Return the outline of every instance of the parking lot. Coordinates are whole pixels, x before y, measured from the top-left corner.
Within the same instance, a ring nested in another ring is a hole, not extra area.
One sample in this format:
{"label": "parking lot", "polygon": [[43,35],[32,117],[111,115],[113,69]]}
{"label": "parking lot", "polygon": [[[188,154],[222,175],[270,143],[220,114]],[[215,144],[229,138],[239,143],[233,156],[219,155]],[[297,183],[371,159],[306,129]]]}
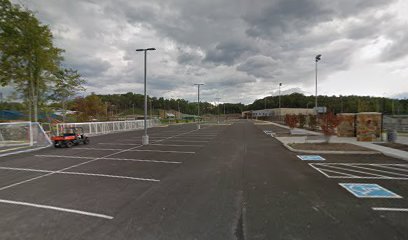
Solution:
{"label": "parking lot", "polygon": [[[0,158],[0,229],[0,239],[232,239],[408,239],[408,214],[404,212],[407,207],[408,187],[406,162],[381,155],[345,155],[323,154],[323,161],[301,160],[296,153],[290,152],[272,137],[264,133],[268,125],[256,126],[250,121],[242,120],[227,125],[202,125],[202,129],[197,130],[196,125],[189,124],[149,129],[151,145],[141,146],[142,131],[123,132],[90,138],[92,144],[76,146],[72,148],[52,148]],[[366,196],[376,191],[384,194],[382,198],[371,198]],[[382,187],[395,195],[379,191],[376,186]],[[363,184],[356,187],[349,184]]]}
{"label": "parking lot", "polygon": [[59,232],[58,228],[65,225],[67,229],[52,237],[56,239],[70,239],[78,233],[68,229],[77,229],[83,224],[91,227],[104,221],[112,221],[120,217],[123,206],[136,199],[153,186],[160,183],[177,168],[188,162],[194,161],[194,156],[223,131],[226,127],[210,126],[204,126],[198,131],[195,124],[149,129],[149,133],[151,144],[147,146],[141,146],[141,139],[142,131],[125,132],[96,137],[92,137],[90,145],[81,145],[71,148],[51,148],[29,153],[10,156],[0,159],[0,203],[2,219],[0,223],[1,229],[10,229],[0,233],[0,239],[14,239],[19,238],[44,239],[44,231],[51,236],[54,231]]}

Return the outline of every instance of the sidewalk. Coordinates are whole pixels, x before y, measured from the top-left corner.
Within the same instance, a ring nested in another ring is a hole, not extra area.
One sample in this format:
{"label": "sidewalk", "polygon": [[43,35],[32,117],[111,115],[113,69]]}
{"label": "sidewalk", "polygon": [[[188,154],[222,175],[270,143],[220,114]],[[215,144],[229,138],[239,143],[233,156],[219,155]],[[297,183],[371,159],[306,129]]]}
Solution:
{"label": "sidewalk", "polygon": [[[374,143],[382,143],[380,142],[361,142],[356,140],[356,138],[331,136],[330,143],[348,143],[367,148],[376,151],[380,152],[385,155],[388,156],[408,161],[408,152],[379,145]],[[286,146],[291,143],[306,143],[306,136],[298,136],[294,135],[293,137],[277,137],[276,139],[283,143]],[[408,137],[404,136],[398,136],[397,141],[395,142],[402,144],[408,145]],[[302,129],[298,129],[299,131],[307,134],[318,135],[322,135],[321,133],[315,132],[308,130]],[[273,125],[287,129],[290,127],[276,123],[272,123]]]}

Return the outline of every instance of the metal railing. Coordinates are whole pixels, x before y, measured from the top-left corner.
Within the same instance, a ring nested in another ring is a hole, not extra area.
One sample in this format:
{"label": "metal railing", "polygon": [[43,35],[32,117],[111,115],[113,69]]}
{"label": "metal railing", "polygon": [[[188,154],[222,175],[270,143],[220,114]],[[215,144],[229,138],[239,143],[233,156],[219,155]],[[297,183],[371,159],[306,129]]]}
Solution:
{"label": "metal railing", "polygon": [[[115,132],[128,131],[140,129],[144,129],[144,120],[131,120],[127,121],[121,121],[99,122],[93,122],[71,123],[57,123],[56,135],[60,135],[64,128],[73,127],[82,127],[85,134],[90,135],[95,135],[106,134]],[[160,125],[160,121],[157,119],[151,119],[147,121],[147,127],[149,128]]]}

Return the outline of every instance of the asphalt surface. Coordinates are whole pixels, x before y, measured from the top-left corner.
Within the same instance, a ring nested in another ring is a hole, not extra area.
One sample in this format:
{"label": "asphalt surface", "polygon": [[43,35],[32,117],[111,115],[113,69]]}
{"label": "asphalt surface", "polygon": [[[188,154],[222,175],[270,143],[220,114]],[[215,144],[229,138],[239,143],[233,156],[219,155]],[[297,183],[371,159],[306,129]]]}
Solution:
{"label": "asphalt surface", "polygon": [[[208,125],[199,130],[191,124],[149,129],[152,145],[140,146],[142,131],[125,132],[91,138],[91,144],[77,146],[71,149],[44,149],[39,151],[0,158],[0,239],[207,239],[216,240],[243,239],[408,239],[408,212],[398,211],[374,211],[372,207],[408,208],[408,181],[403,176],[408,175],[406,162],[379,155],[322,155],[326,160],[324,164],[302,161],[273,138],[263,133],[269,125],[257,126],[247,120],[241,120],[228,125]],[[403,198],[375,199],[357,198],[340,186],[339,183],[377,183]]]}

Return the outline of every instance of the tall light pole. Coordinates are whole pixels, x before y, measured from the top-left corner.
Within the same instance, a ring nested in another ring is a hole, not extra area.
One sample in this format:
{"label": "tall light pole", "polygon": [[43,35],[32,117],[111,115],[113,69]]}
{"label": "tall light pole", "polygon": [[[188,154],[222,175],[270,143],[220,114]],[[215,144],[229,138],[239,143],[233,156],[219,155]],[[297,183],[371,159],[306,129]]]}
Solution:
{"label": "tall light pole", "polygon": [[198,122],[197,129],[200,129],[200,86],[205,84],[199,83],[197,84],[193,84],[197,86],[198,96],[197,108],[198,110]]}
{"label": "tall light pole", "polygon": [[152,51],[157,49],[154,48],[148,48],[144,49],[136,49],[136,51],[143,51],[144,53],[144,134],[142,137],[142,145],[148,145],[149,143],[149,138],[147,134],[147,102],[146,85],[147,87],[146,80],[146,75],[147,69],[146,65],[147,57],[147,51]]}
{"label": "tall light pole", "polygon": [[220,116],[220,112],[219,109],[220,111],[219,106],[219,102],[221,98],[217,97],[219,98],[215,98],[215,99],[217,102],[217,113],[218,111],[217,116],[218,114],[217,120],[218,125],[220,122],[219,123],[220,118],[219,120]]}
{"label": "tall light pole", "polygon": [[319,54],[315,57],[315,108],[316,114],[318,109],[317,93],[317,85],[318,77],[317,72],[318,70],[317,65],[318,61],[322,60],[321,59],[321,56],[323,55]]}
{"label": "tall light pole", "polygon": [[282,83],[279,83],[279,100],[278,98],[279,102],[279,110],[281,107],[281,89]]}

